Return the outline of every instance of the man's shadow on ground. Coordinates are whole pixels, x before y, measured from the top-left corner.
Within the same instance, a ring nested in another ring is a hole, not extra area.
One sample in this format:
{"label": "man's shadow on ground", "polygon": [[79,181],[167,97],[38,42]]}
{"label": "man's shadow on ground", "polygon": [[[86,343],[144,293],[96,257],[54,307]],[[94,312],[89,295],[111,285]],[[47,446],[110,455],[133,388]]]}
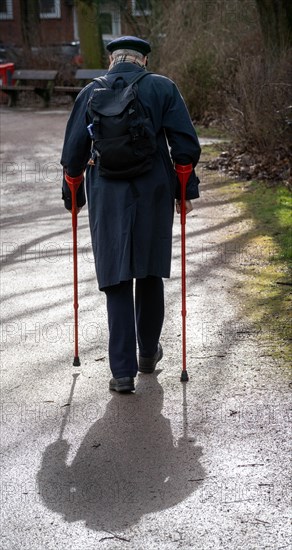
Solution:
{"label": "man's shadow on ground", "polygon": [[138,522],[143,515],[172,507],[186,499],[198,486],[204,477],[204,471],[199,462],[202,450],[185,436],[174,444],[170,423],[161,413],[163,402],[163,390],[158,381],[157,372],[152,376],[138,376],[135,394],[125,395],[113,394],[107,406],[104,416],[95,422],[84,438],[71,464],[66,463],[69,447],[67,441],[60,439],[48,446],[44,453],[41,466],[37,476],[41,499],[49,509],[63,515],[64,519],[69,522],[84,520],[89,528],[94,530],[121,531]]}

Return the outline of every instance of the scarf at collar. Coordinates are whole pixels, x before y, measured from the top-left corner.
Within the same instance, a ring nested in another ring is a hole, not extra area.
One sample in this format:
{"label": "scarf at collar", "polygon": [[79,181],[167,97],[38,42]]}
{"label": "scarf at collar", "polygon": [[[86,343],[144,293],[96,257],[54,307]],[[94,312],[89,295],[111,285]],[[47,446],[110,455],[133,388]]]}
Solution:
{"label": "scarf at collar", "polygon": [[146,70],[146,67],[144,63],[134,56],[128,54],[122,55],[123,54],[116,56],[109,66],[109,70],[111,69],[118,64],[123,62],[132,63],[133,63]]}

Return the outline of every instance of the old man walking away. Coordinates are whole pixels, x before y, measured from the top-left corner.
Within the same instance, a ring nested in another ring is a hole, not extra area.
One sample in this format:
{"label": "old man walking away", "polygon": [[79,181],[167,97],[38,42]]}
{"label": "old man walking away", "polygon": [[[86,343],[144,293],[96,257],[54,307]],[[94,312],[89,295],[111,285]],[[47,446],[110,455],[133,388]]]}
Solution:
{"label": "old man walking away", "polygon": [[[86,187],[92,243],[99,289],[106,293],[109,333],[109,359],[112,376],[110,390],[129,393],[135,389],[134,379],[138,371],[142,373],[151,373],[164,354],[159,341],[164,317],[164,295],[163,278],[170,277],[173,217],[175,198],[180,212],[180,191],[174,164],[197,166],[200,155],[200,148],[197,136],[184,101],[174,82],[165,77],[148,72],[146,68],[151,47],[148,42],[137,37],[125,36],[108,43],[110,65],[105,77],[92,82],[82,90],[77,98],[67,125],[61,162],[64,168],[63,195],[65,206],[70,211],[72,207],[71,196],[67,181],[81,181],[77,196],[77,204],[80,209],[86,203],[83,175],[86,169]],[[191,199],[198,198],[198,179],[193,170],[187,184],[186,205],[187,213],[192,209]],[[117,136],[113,151],[114,130],[106,137],[106,130],[112,123],[117,132],[121,120],[130,120],[129,129],[130,138]],[[87,104],[94,106],[94,100],[100,108],[100,116]],[[132,93],[135,102],[127,103],[128,99]],[[124,100],[126,107],[120,114]]]}

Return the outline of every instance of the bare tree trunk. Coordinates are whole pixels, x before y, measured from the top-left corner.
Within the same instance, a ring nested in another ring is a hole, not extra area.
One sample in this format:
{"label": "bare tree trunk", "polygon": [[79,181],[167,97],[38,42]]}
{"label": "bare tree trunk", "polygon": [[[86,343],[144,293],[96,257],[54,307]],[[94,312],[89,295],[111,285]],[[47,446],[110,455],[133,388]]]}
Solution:
{"label": "bare tree trunk", "polygon": [[39,7],[39,3],[34,0],[23,0],[20,2],[21,18],[21,25],[24,48],[27,51],[31,50],[32,46],[40,46],[40,28]]}
{"label": "bare tree trunk", "polygon": [[260,19],[261,26],[265,43],[269,49],[276,52],[286,48],[288,46],[292,46],[292,4],[291,0],[256,0],[256,3]]}
{"label": "bare tree trunk", "polygon": [[78,25],[78,30],[80,42],[81,54],[84,60],[84,66],[87,68],[101,68],[104,64],[104,50],[100,25],[99,8],[99,1],[97,0],[86,1],[82,0],[77,0],[76,6]]}

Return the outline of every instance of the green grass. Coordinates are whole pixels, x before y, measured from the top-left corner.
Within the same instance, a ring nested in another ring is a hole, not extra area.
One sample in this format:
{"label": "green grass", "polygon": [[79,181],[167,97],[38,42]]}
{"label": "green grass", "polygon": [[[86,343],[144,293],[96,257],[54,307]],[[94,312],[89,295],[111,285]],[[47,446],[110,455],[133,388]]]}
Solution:
{"label": "green grass", "polygon": [[243,262],[238,269],[245,274],[244,283],[234,286],[234,293],[238,298],[240,305],[240,315],[244,318],[249,319],[259,330],[261,340],[270,354],[285,364],[291,364],[291,320],[292,298],[291,293],[292,275],[291,271],[292,217],[292,194],[285,186],[278,184],[269,184],[257,181],[235,181],[227,177],[223,180],[218,177],[214,180],[216,172],[212,172],[211,179],[214,183],[214,187],[225,200],[238,204],[244,222],[242,232],[235,237],[231,235],[234,247],[238,246]]}
{"label": "green grass", "polygon": [[[225,150],[225,146],[224,142],[220,143],[214,143],[207,145],[203,145],[202,148],[203,153],[201,157],[201,161],[208,162],[209,162],[215,159],[219,156],[221,152]],[[206,138],[207,136],[205,135],[203,136],[199,136]]]}
{"label": "green grass", "polygon": [[258,232],[271,238],[274,242],[278,251],[273,258],[269,258],[274,261],[281,260],[287,262],[291,261],[292,253],[292,196],[288,189],[282,186],[277,186],[269,187],[261,182],[251,182],[246,189],[246,191],[241,198],[247,212],[255,221],[258,228]]}
{"label": "green grass", "polygon": [[252,226],[248,233],[242,237],[243,245],[248,250],[252,258],[251,265],[245,266],[245,271],[248,277],[246,286],[239,290],[242,301],[244,314],[261,328],[261,339],[269,348],[273,356],[279,359],[284,363],[290,364],[291,358],[291,281],[291,223],[292,197],[288,189],[281,185],[269,186],[263,182],[254,181],[245,184],[238,195],[238,199],[247,219],[252,220]]}

